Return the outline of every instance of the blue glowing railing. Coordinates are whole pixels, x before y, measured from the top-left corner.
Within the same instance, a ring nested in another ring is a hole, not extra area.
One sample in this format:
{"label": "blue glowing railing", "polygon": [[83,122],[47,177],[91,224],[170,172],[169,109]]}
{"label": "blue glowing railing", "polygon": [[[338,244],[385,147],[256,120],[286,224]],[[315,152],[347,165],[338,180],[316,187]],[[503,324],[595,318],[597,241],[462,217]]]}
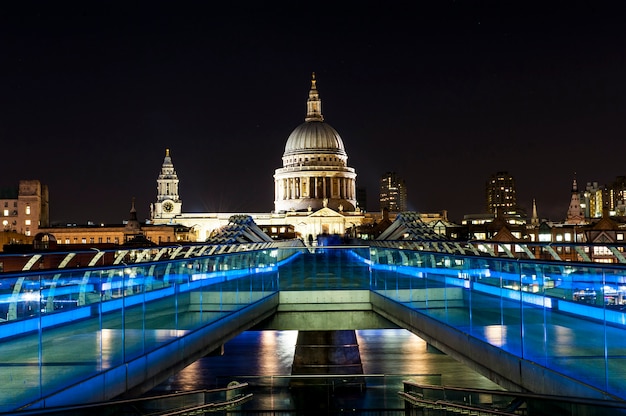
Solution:
{"label": "blue glowing railing", "polygon": [[372,271],[372,290],[467,334],[524,359],[588,384],[615,397],[626,398],[626,384],[622,381],[626,370],[626,290],[626,267],[621,264],[607,264],[545,261],[501,258],[484,256],[467,256],[381,247],[371,247],[369,260]]}

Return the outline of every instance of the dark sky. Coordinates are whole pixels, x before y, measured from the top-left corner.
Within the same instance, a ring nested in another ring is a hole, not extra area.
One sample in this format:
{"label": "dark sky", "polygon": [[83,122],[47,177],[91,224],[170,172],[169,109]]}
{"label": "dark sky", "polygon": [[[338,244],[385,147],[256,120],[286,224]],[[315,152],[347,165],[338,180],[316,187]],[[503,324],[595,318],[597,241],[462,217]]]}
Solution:
{"label": "dark sky", "polygon": [[49,186],[52,222],[119,222],[127,218],[133,196],[141,219],[148,217],[166,147],[171,149],[185,212],[267,212],[273,209],[273,172],[279,168],[287,137],[304,119],[311,72],[316,72],[325,120],[341,134],[348,153],[348,164],[357,170],[357,186],[367,188],[369,211],[378,211],[378,180],[385,171],[394,171],[407,180],[410,210],[425,212],[447,210],[454,221],[466,214],[484,212],[484,183],[491,173],[508,170],[516,179],[519,204],[530,212],[534,197],[541,217],[560,220],[566,216],[574,173],[581,185],[594,181],[607,185],[626,171],[626,2],[534,2],[512,1],[479,2],[438,0],[425,2],[236,2],[229,8],[216,2],[52,2],[30,3],[22,7],[0,5],[0,187],[16,186],[19,179],[38,179]]}

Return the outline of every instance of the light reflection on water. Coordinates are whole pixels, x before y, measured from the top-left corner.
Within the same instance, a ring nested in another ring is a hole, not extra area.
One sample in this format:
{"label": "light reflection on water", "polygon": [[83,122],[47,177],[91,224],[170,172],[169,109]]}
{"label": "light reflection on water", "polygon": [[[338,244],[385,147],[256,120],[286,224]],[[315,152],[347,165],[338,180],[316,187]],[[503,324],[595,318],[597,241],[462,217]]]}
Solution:
{"label": "light reflection on water", "polygon": [[[379,407],[402,408],[403,404],[396,393],[402,389],[402,380],[411,380],[427,384],[439,384],[488,389],[499,389],[497,385],[447,356],[427,347],[426,342],[408,331],[402,329],[356,330],[364,373],[378,376],[366,378],[367,387],[364,392],[354,391],[334,392],[327,388],[305,391],[306,400],[313,399],[328,407],[374,408]],[[225,344],[223,356],[207,356],[195,362],[154,389],[151,394],[179,391],[220,388],[232,381],[246,382],[250,383],[249,392],[254,394],[253,400],[244,405],[244,409],[269,410],[279,410],[299,408],[302,398],[295,390],[289,388],[289,381],[297,337],[297,331],[247,331]]]}

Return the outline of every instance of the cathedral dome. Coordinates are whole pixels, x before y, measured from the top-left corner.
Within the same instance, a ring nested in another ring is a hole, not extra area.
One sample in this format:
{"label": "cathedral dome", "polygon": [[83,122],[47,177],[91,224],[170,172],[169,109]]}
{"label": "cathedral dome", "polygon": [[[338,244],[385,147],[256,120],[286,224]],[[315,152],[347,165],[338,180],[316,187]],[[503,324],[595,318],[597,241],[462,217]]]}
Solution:
{"label": "cathedral dome", "polygon": [[323,121],[313,120],[301,124],[293,130],[286,142],[284,156],[313,153],[327,153],[346,156],[346,153],[342,139],[335,129]]}

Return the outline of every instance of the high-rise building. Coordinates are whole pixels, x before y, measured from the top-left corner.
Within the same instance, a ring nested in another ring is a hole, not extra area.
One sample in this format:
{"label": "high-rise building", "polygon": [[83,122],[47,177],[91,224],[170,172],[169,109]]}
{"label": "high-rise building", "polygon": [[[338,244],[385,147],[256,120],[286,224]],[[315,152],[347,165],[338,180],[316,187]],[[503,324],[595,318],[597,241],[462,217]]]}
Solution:
{"label": "high-rise building", "polygon": [[611,185],[608,191],[609,202],[608,206],[603,205],[603,207],[607,208],[616,215],[622,216],[626,214],[626,176],[618,176],[615,180]]}
{"label": "high-rise building", "polygon": [[394,172],[388,172],[381,176],[380,197],[380,209],[382,210],[385,208],[392,212],[403,212],[407,210],[407,191],[405,181]]}
{"label": "high-rise building", "polygon": [[514,178],[507,172],[503,172],[493,173],[486,183],[486,206],[487,212],[497,215],[502,214],[514,214],[518,213],[518,208],[516,196],[516,190]]}

